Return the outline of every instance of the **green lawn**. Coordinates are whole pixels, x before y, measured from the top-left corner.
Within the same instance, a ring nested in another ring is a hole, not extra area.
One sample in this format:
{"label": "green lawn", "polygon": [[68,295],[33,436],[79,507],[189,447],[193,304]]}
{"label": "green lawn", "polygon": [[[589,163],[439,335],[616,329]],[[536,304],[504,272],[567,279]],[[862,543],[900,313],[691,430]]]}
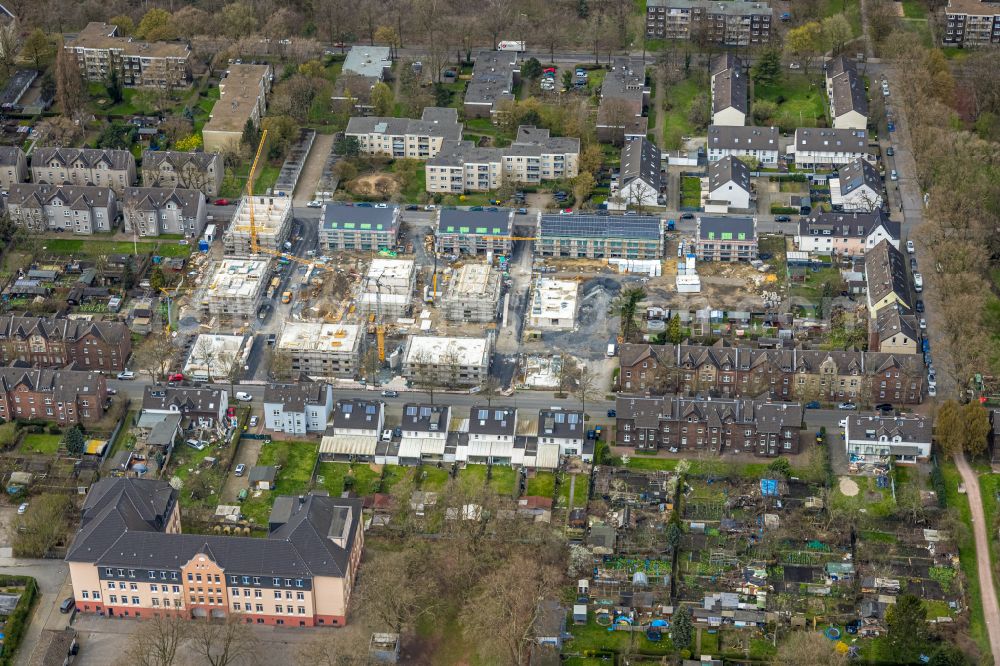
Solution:
{"label": "green lawn", "polygon": [[782,82],[772,85],[755,85],[753,91],[753,100],[757,102],[765,100],[773,102],[779,107],[770,124],[778,126],[784,132],[792,132],[798,127],[817,127],[826,125],[825,95],[814,72],[812,77],[796,74],[786,74]]}
{"label": "green lawn", "polygon": [[689,118],[690,111],[693,100],[701,93],[707,93],[707,89],[704,83],[697,76],[692,76],[682,81],[664,89],[664,97],[669,105],[669,110],[663,110],[663,136],[665,149],[676,149],[681,147],[681,137],[690,136],[696,134],[694,126],[690,123]]}
{"label": "green lawn", "polygon": [[646,655],[664,655],[673,653],[673,647],[668,635],[664,635],[660,642],[649,642],[644,632],[608,631],[607,627],[598,625],[594,619],[596,615],[592,612],[588,612],[588,623],[584,625],[575,625],[570,623],[567,629],[574,637],[567,642],[567,651],[585,654],[589,651],[606,650],[621,654],[625,652],[638,653]]}
{"label": "green lawn", "polygon": [[31,453],[51,455],[58,451],[62,437],[62,435],[35,433],[28,433],[23,439],[21,446],[21,450],[26,453]]}
{"label": "green lawn", "polygon": [[824,8],[824,18],[838,14],[845,14],[852,28],[852,33],[855,38],[861,36],[862,32],[860,0],[826,0]]}
{"label": "green lawn", "polygon": [[308,491],[311,476],[318,454],[318,443],[314,442],[274,441],[263,446],[257,461],[257,466],[263,466],[281,464],[282,468],[278,471],[274,489],[270,491],[263,491],[259,497],[251,497],[243,503],[242,512],[252,521],[258,524],[264,524],[270,512],[274,498],[283,495],[299,495]]}
{"label": "green lawn", "polygon": [[[839,489],[835,490],[832,500],[833,506],[843,510],[856,512],[864,509],[868,515],[877,518],[884,518],[891,513],[895,505],[890,490],[876,488],[874,477],[850,477],[859,485],[859,492],[854,496],[850,497],[842,494]],[[868,493],[877,493],[881,498],[873,501],[868,497]]]}
{"label": "green lawn", "polygon": [[[239,198],[244,192],[252,161],[246,161],[237,169],[227,169],[220,193],[221,198]],[[266,163],[259,165],[254,185],[254,192],[262,194],[275,185],[281,167]]]}
{"label": "green lawn", "polygon": [[903,11],[905,18],[925,19],[927,16],[927,7],[919,0],[902,0]]}
{"label": "green lawn", "polygon": [[682,181],[681,208],[696,208],[700,207],[701,201],[701,183],[700,178],[693,176],[684,176]]}
{"label": "green lawn", "polygon": [[421,490],[440,492],[446,487],[449,480],[449,473],[447,468],[439,468],[431,466],[423,466],[419,468],[419,474],[417,482]]}
{"label": "green lawn", "polygon": [[976,559],[977,555],[971,519],[971,512],[968,496],[958,493],[958,487],[961,482],[961,477],[954,463],[949,460],[941,464],[941,469],[945,482],[947,506],[958,509],[959,518],[968,528],[958,533],[958,544],[961,569],[965,576],[968,601],[971,610],[970,619],[970,633],[984,655],[990,653],[983,611]]}
{"label": "green lawn", "polygon": [[44,246],[45,250],[52,254],[65,255],[80,255],[93,257],[110,254],[132,254],[137,252],[141,255],[152,253],[168,257],[184,257],[190,255],[192,246],[187,244],[183,246],[171,241],[145,241],[134,243],[130,241],[115,241],[72,239],[46,239]]}
{"label": "green lawn", "polygon": [[[346,463],[320,462],[317,472],[317,483],[325,488],[333,498],[340,496],[347,485],[351,491],[360,496],[370,495],[378,491],[382,475],[370,465],[365,463],[352,464]],[[392,469],[392,478],[396,480],[402,476],[402,468],[395,466],[387,466],[387,476]],[[352,482],[344,483],[349,478]]]}
{"label": "green lawn", "polygon": [[[589,484],[589,475],[585,474],[577,474],[576,479],[572,504],[574,508],[581,508],[586,506]],[[560,489],[559,507],[569,507],[571,483],[570,475],[566,474]]]}
{"label": "green lawn", "polygon": [[553,472],[541,471],[537,471],[533,476],[529,476],[527,483],[526,495],[552,498],[554,494],[555,476]]}
{"label": "green lawn", "polygon": [[[802,282],[793,283],[791,295],[797,297],[807,299],[814,303],[818,302],[824,297],[823,292],[823,284],[837,285],[842,282],[839,271],[835,268],[822,268],[815,272],[807,272],[806,279]],[[827,297],[837,295],[830,291]]]}

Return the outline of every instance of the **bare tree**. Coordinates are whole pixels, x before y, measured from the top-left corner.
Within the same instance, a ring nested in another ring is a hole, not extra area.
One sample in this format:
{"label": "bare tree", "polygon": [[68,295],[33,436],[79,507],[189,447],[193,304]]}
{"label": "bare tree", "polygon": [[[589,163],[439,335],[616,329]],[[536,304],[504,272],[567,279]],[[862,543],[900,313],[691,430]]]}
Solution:
{"label": "bare tree", "polygon": [[422,616],[432,613],[437,606],[440,598],[427,586],[415,586],[410,583],[415,580],[425,580],[429,574],[427,570],[428,563],[419,551],[412,549],[380,552],[371,562],[367,562],[361,573],[358,594],[359,601],[371,618],[395,633],[401,633],[405,627],[416,625]]}
{"label": "bare tree", "polygon": [[370,635],[364,626],[354,624],[332,631],[322,631],[312,640],[301,645],[296,652],[296,663],[300,666],[366,666],[373,663],[368,650]]}
{"label": "bare tree", "polygon": [[192,646],[196,653],[204,658],[210,666],[228,666],[232,664],[255,663],[258,646],[258,638],[249,625],[245,623],[242,615],[234,612],[223,621],[204,620],[191,623]]}
{"label": "bare tree", "polygon": [[190,637],[191,621],[178,614],[170,614],[163,616],[157,615],[150,619],[142,621],[140,625],[140,640],[132,641],[119,662],[123,666],[171,666],[176,663],[176,659],[179,648]]}
{"label": "bare tree", "polygon": [[191,356],[193,360],[205,366],[209,383],[213,383],[213,370],[217,360],[219,360],[219,354],[210,338],[205,337],[201,337],[195,346]]}
{"label": "bare tree", "polygon": [[580,364],[575,387],[574,388],[574,396],[581,402],[581,411],[586,412],[586,403],[589,398],[597,397],[599,393],[599,388],[596,382],[596,376],[587,364]]}
{"label": "bare tree", "polygon": [[140,370],[149,373],[151,380],[155,383],[164,377],[172,361],[175,350],[169,335],[164,331],[159,331],[148,336],[143,344],[133,355],[133,362]]}

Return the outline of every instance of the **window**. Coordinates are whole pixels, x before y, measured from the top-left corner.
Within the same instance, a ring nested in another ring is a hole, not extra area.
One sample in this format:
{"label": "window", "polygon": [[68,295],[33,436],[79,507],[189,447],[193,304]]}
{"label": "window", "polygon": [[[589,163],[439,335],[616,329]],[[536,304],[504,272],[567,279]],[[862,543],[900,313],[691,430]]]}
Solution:
{"label": "window", "polygon": [[299,588],[302,588],[303,586],[303,579],[296,579],[295,582],[295,586]]}
{"label": "window", "polygon": [[81,595],[83,599],[87,599],[89,598],[89,594],[88,591],[84,590],[81,593]]}
{"label": "window", "polygon": [[255,588],[254,593],[255,598],[262,598],[262,592],[260,589],[256,589]]}
{"label": "window", "polygon": [[151,584],[150,587],[150,591],[153,592],[157,592],[158,590],[158,586],[155,584]]}
{"label": "window", "polygon": [[159,600],[158,598],[152,598],[151,602],[153,607],[157,607],[160,605]]}
{"label": "window", "polygon": [[115,595],[110,595],[109,597],[109,601],[112,605],[113,604],[117,603],[117,596]]}
{"label": "window", "polygon": [[231,592],[233,597],[238,597],[240,596],[239,591],[240,590],[236,588],[232,588]]}
{"label": "window", "polygon": [[275,592],[274,590],[274,598],[279,600],[282,599],[282,594],[280,590],[276,590]]}
{"label": "window", "polygon": [[135,605],[139,605],[140,603],[139,597],[137,596],[133,596],[132,599],[132,604]]}
{"label": "window", "polygon": [[234,585],[238,583],[239,579],[239,577],[231,574],[230,579],[230,584]]}
{"label": "window", "polygon": [[246,588],[243,590],[245,598],[246,597],[250,597],[251,596],[251,592],[250,589]]}
{"label": "window", "polygon": [[304,615],[305,613],[305,607],[299,606],[297,610],[300,615]]}
{"label": "window", "polygon": [[304,600],[304,593],[302,592],[297,592],[296,595],[297,600]]}
{"label": "window", "polygon": [[130,583],[130,585],[129,586],[132,591],[136,591],[138,589],[136,583]]}
{"label": "window", "polygon": [[255,604],[255,611],[258,612],[263,612],[264,609],[262,604]]}
{"label": "window", "polygon": [[272,581],[273,581],[273,585],[276,586],[280,587],[281,583],[281,579],[279,578],[273,578]]}
{"label": "window", "polygon": [[275,612],[280,614],[281,613],[283,612],[283,606],[281,605],[276,605],[275,608]]}

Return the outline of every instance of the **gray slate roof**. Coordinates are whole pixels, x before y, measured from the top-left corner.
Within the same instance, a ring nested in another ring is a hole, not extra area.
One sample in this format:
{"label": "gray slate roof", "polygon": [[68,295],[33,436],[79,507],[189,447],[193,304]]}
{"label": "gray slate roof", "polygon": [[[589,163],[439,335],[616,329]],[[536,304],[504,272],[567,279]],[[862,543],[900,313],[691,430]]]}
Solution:
{"label": "gray slate roof", "polygon": [[269,465],[267,466],[255,466],[251,467],[248,477],[249,484],[255,484],[264,481],[273,484],[276,479],[277,473],[277,466]]}
{"label": "gray slate roof", "polygon": [[441,109],[434,107],[429,107],[424,109],[421,119],[370,116],[350,118],[345,132],[348,135],[375,134],[398,135],[415,135],[457,140],[461,139],[462,133],[462,125],[458,122],[456,109]]}
{"label": "gray slate roof", "polygon": [[865,273],[870,303],[877,303],[894,291],[908,309],[910,305],[910,293],[904,257],[901,252],[892,245],[885,239],[865,254]]}
{"label": "gray slate roof", "polygon": [[817,213],[807,218],[802,218],[799,223],[798,233],[802,236],[815,235],[827,235],[835,237],[856,238],[865,238],[874,230],[880,226],[884,227],[889,235],[895,240],[900,239],[900,222],[890,220],[881,210],[872,212],[853,212],[847,213],[841,212]]}
{"label": "gray slate roof", "polygon": [[376,401],[360,399],[342,399],[335,402],[333,413],[333,427],[338,428],[344,428],[370,430],[378,429],[378,416],[383,408],[383,403]]}
{"label": "gray slate roof", "polygon": [[582,412],[575,410],[539,410],[538,437],[549,437],[565,439],[584,439],[586,428]]}
{"label": "gray slate roof", "polygon": [[123,200],[123,206],[142,212],[157,212],[166,207],[168,203],[172,203],[181,210],[183,217],[196,217],[205,195],[199,190],[195,189],[149,187],[129,187],[124,191]]}
{"label": "gray slate roof", "polygon": [[732,240],[737,240],[740,234],[743,234],[746,240],[756,240],[756,226],[752,217],[699,216],[697,220],[698,235],[701,240],[721,240],[722,234],[727,233],[733,234]]}
{"label": "gray slate roof", "polygon": [[35,336],[41,336],[49,340],[57,340],[67,342],[73,342],[91,335],[114,345],[130,336],[128,329],[122,322],[100,322],[72,319],[32,317],[28,316],[4,315],[0,317],[0,339],[24,339]]}
{"label": "gray slate roof", "polygon": [[465,104],[489,104],[493,106],[503,99],[514,99],[513,90],[514,72],[520,70],[517,64],[517,54],[512,52],[482,51],[477,55],[471,80],[467,86],[465,96]]}
{"label": "gray slate roof", "polygon": [[658,240],[662,238],[662,221],[659,217],[634,215],[624,216],[570,214],[572,215],[541,215],[538,235],[542,238],[578,238]]}
{"label": "gray slate roof", "polygon": [[708,149],[736,150],[741,151],[756,150],[779,151],[779,132],[777,127],[737,126],[710,125],[708,129]]}
{"label": "gray slate roof", "polygon": [[102,163],[107,164],[109,169],[116,170],[127,170],[130,166],[134,169],[135,161],[133,156],[128,150],[55,147],[43,147],[34,149],[31,159],[32,167],[43,167],[55,162],[66,167],[70,167],[77,162],[81,162],[89,168],[93,168]]}
{"label": "gray slate roof", "polygon": [[868,115],[868,101],[863,79],[854,71],[849,70],[832,78],[832,103],[836,118],[854,110],[867,118]]}
{"label": "gray slate roof", "polygon": [[509,209],[475,211],[454,209],[443,209],[439,211],[438,234],[452,234],[459,233],[463,234],[504,236],[509,235],[514,211]]}
{"label": "gray slate roof", "polygon": [[550,137],[550,130],[529,125],[523,125],[518,127],[517,135],[513,143],[503,153],[509,155],[539,156],[545,154],[571,154],[580,152],[580,139],[575,137]]}
{"label": "gray slate roof", "polygon": [[305,412],[306,405],[320,405],[325,404],[328,384],[323,383],[303,382],[295,384],[268,384],[265,388],[263,400],[264,404],[281,404],[284,412]]}
{"label": "gray slate roof", "polygon": [[449,424],[450,407],[441,405],[434,405],[414,403],[408,403],[404,406],[401,426],[404,431],[429,432],[435,432],[444,433],[448,432]]}
{"label": "gray slate roof", "polygon": [[427,166],[441,166],[460,167],[467,163],[500,163],[504,153],[504,149],[491,147],[480,147],[470,140],[445,140],[436,156],[427,160]]}
{"label": "gray slate roof", "polygon": [[856,62],[846,56],[841,55],[826,61],[825,66],[826,70],[825,75],[827,79],[831,79],[845,72],[850,71],[856,72]]}
{"label": "gray slate roof", "polygon": [[746,68],[741,58],[730,52],[726,52],[714,57],[711,62],[710,72],[710,76],[714,76],[728,69],[736,69],[742,71]]}
{"label": "gray slate roof", "polygon": [[795,133],[794,144],[796,150],[824,152],[859,152],[863,153],[867,151],[868,136],[866,130],[824,128],[826,129],[808,128],[798,128]]}
{"label": "gray slate roof", "polygon": [[876,168],[864,158],[858,158],[840,168],[838,174],[842,195],[847,195],[866,185],[877,194],[881,194],[882,186],[882,179]]}
{"label": "gray slate roof", "polygon": [[105,397],[97,395],[97,378],[100,373],[87,371],[43,369],[29,369],[14,367],[0,367],[0,384],[6,394],[22,383],[34,392],[51,395],[56,402],[76,403],[78,396],[97,396],[100,401]]}
{"label": "gray slate roof", "polygon": [[142,404],[142,410],[163,410],[178,411],[183,414],[195,413],[218,414],[220,407],[224,401],[224,390],[201,387],[179,387],[147,386],[144,392]]}
{"label": "gray slate roof", "polygon": [[323,229],[332,230],[344,229],[349,230],[369,230],[379,232],[395,233],[399,226],[399,215],[400,209],[398,205],[390,204],[384,208],[352,206],[340,203],[329,202],[324,205],[323,215],[321,225]]}
{"label": "gray slate roof", "polygon": [[492,435],[501,435],[514,436],[516,428],[516,408],[504,406],[494,406],[474,405],[470,408],[469,429],[469,434]]}
{"label": "gray slate roof", "polygon": [[730,182],[734,183],[746,192],[750,192],[750,171],[748,166],[740,160],[731,156],[727,156],[709,164],[708,168],[709,186],[710,192]]}
{"label": "gray slate roof", "polygon": [[884,417],[876,415],[858,414],[853,414],[848,417],[849,435],[851,440],[864,440],[876,442],[883,436],[887,437],[890,442],[896,437],[900,437],[902,443],[914,442],[923,443],[931,441],[933,425],[933,419],[922,416],[908,417],[896,416]]}
{"label": "gray slate roof", "polygon": [[713,114],[731,107],[736,109],[744,114],[748,113],[749,108],[748,87],[748,77],[740,69],[729,69],[715,75],[713,94]]}
{"label": "gray slate roof", "polygon": [[19,146],[0,146],[0,166],[15,166],[18,164],[20,157],[24,157],[24,153]]}
{"label": "gray slate roof", "polygon": [[640,179],[658,192],[662,185],[661,160],[661,153],[655,144],[644,138],[633,138],[625,142],[621,155],[619,183],[620,187],[624,187],[636,179]]}
{"label": "gray slate roof", "polygon": [[145,150],[142,154],[142,165],[144,170],[153,169],[159,169],[164,165],[170,165],[174,171],[179,171],[192,163],[199,171],[206,171],[210,166],[221,167],[219,163],[220,157],[218,153],[172,151]]}
{"label": "gray slate roof", "polygon": [[96,207],[103,208],[108,206],[115,200],[113,191],[108,187],[19,183],[11,186],[6,201],[8,206],[19,206],[40,208],[51,203],[57,199],[65,205],[73,209],[79,209]]}

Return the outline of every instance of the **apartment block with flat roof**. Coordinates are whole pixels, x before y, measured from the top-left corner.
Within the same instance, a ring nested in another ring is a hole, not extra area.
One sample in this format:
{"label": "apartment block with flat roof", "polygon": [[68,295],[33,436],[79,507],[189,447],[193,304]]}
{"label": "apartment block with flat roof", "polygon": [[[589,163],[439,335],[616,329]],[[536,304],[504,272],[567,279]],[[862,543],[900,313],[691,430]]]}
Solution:
{"label": "apartment block with flat roof", "polygon": [[220,97],[213,106],[209,119],[202,131],[205,152],[219,152],[226,148],[233,149],[239,146],[248,119],[258,128],[266,110],[266,95],[270,92],[273,72],[270,65],[261,65],[233,63],[229,65],[225,78],[220,81],[219,86]]}
{"label": "apartment block with flat roof", "polygon": [[344,135],[357,140],[360,152],[366,155],[378,156],[400,159],[404,158],[426,160],[437,155],[445,141],[457,141],[462,139],[462,124],[458,122],[457,110],[452,108],[426,107],[422,113],[421,119],[386,117],[370,117],[358,116],[350,118]]}
{"label": "apartment block with flat roof", "polygon": [[966,45],[975,46],[991,45],[1000,43],[1000,3],[975,0],[950,0],[944,10],[946,20],[942,42],[947,45],[962,46]]}
{"label": "apartment block with flat roof", "polygon": [[493,346],[493,335],[487,332],[483,337],[474,338],[454,337],[419,336],[413,335],[407,339],[403,355],[403,375],[409,380],[418,384],[433,383],[442,388],[480,385],[488,376]]}
{"label": "apartment block with flat roof", "polygon": [[317,322],[301,322],[285,321],[276,346],[277,350],[288,354],[293,372],[321,378],[333,377],[352,378],[357,375],[359,364],[359,353],[362,337],[359,327],[355,325]]}
{"label": "apartment block with flat roof", "polygon": [[67,36],[63,48],[75,56],[79,70],[86,80],[105,83],[113,70],[125,87],[153,87],[169,89],[188,86],[190,82],[190,47],[184,42],[146,42],[121,35],[118,26],[101,22],[91,22],[79,33]]}
{"label": "apartment block with flat roof", "polygon": [[757,224],[756,218],[744,217],[720,217],[699,216],[696,223],[697,227],[695,249],[697,259],[701,261],[749,261],[757,258],[758,252]]}
{"label": "apartment block with flat roof", "polygon": [[379,208],[358,207],[334,202],[324,204],[318,232],[320,253],[339,250],[371,250],[392,248],[396,246],[400,227],[400,208],[397,204]]}
{"label": "apartment block with flat roof", "polygon": [[520,81],[520,70],[517,60],[517,53],[512,51],[481,51],[477,55],[471,79],[467,86],[464,101],[464,113],[466,118],[493,118],[504,100],[514,100],[514,86]]}
{"label": "apartment block with flat roof", "polygon": [[223,235],[223,243],[226,253],[232,255],[249,255],[253,251],[251,237],[251,206],[253,209],[253,220],[259,247],[273,251],[281,251],[285,249],[283,245],[291,233],[293,221],[292,212],[292,197],[261,196],[256,194],[252,197],[244,197],[240,200],[229,226]]}
{"label": "apartment block with flat roof", "polygon": [[655,216],[606,216],[573,214],[569,215],[540,215],[538,239],[535,243],[535,252],[542,256],[600,259],[661,259],[664,253],[663,230],[663,220]]}
{"label": "apartment block with flat roof", "polygon": [[511,234],[515,212],[511,209],[488,210],[480,211],[449,209],[438,210],[437,247],[438,251],[454,254],[469,254],[474,255],[491,253],[509,255],[512,247]]}
{"label": "apartment block with flat roof", "polygon": [[442,301],[446,318],[450,321],[487,323],[496,321],[501,287],[500,273],[492,265],[484,263],[466,263],[452,274]]}
{"label": "apartment block with flat roof", "polygon": [[646,7],[646,37],[679,40],[702,39],[727,46],[748,46],[754,44],[765,44],[770,40],[773,11],[766,2],[755,2],[740,0],[647,0]]}
{"label": "apartment block with flat roof", "polygon": [[200,309],[204,315],[231,318],[248,318],[256,314],[266,291],[269,259],[243,259],[227,258],[215,263],[207,273],[200,292]]}

